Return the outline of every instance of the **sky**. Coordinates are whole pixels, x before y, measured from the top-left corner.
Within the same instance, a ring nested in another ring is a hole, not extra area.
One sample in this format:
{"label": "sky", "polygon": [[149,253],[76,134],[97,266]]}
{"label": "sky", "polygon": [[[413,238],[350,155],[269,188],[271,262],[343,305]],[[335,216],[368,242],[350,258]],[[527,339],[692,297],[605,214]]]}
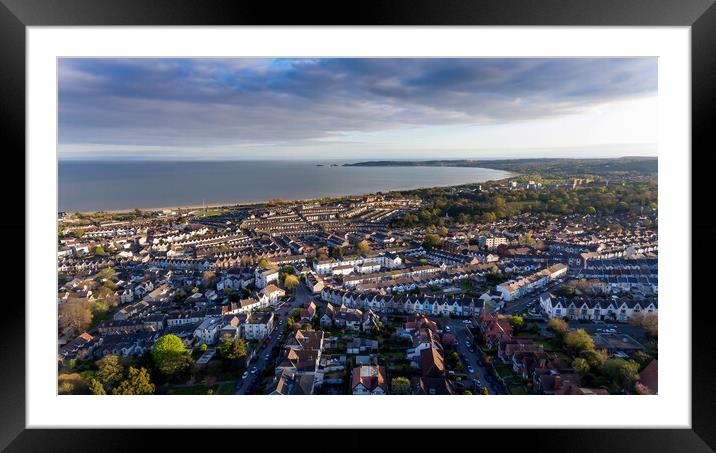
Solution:
{"label": "sky", "polygon": [[258,160],[269,159],[348,160],[460,158],[481,159],[540,157],[591,157],[656,156],[657,135],[657,58],[496,59],[490,58],[428,59],[405,58],[311,59],[261,59],[251,58],[169,59],[123,58],[119,59],[67,58],[59,60],[59,158],[65,160]]}

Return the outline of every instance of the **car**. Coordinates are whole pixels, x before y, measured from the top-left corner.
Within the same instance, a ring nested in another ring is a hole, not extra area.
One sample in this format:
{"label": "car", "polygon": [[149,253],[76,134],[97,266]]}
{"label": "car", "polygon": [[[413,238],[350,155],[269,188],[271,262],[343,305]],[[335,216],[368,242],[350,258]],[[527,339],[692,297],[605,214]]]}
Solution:
{"label": "car", "polygon": [[482,387],[482,383],[481,383],[480,379],[474,379],[474,384],[475,382],[476,387]]}
{"label": "car", "polygon": [[472,347],[471,346],[471,345],[470,341],[466,340],[465,342],[465,346],[468,348]]}
{"label": "car", "polygon": [[470,374],[473,374],[475,371],[473,367],[472,366],[468,366],[467,369]]}
{"label": "car", "polygon": [[466,319],[462,321],[464,325],[465,324],[471,324],[471,321],[468,319]]}
{"label": "car", "polygon": [[255,374],[258,370],[258,368],[254,366],[253,368],[252,366],[251,373],[251,374]]}
{"label": "car", "polygon": [[271,356],[270,354],[266,354],[264,357],[264,359],[268,361],[269,359],[270,361]]}
{"label": "car", "polygon": [[248,370],[247,372],[246,370],[242,375],[242,379],[246,379],[246,378],[249,374]]}
{"label": "car", "polygon": [[446,332],[451,332],[451,328],[450,326],[446,326],[445,329]]}

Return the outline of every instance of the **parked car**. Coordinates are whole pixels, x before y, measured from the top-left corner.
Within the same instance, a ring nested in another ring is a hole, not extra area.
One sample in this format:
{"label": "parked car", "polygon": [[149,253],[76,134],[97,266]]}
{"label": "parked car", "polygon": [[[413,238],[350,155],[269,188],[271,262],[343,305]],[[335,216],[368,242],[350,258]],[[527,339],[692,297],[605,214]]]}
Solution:
{"label": "parked car", "polygon": [[451,332],[451,328],[450,326],[446,326],[444,330],[447,332]]}
{"label": "parked car", "polygon": [[470,374],[473,374],[475,371],[473,367],[472,366],[468,366],[467,369]]}
{"label": "parked car", "polygon": [[246,370],[242,375],[242,379],[246,379],[246,378],[249,374],[248,370],[247,372]]}
{"label": "parked car", "polygon": [[254,366],[253,368],[252,366],[251,373],[251,374],[255,374],[258,370],[258,368]]}

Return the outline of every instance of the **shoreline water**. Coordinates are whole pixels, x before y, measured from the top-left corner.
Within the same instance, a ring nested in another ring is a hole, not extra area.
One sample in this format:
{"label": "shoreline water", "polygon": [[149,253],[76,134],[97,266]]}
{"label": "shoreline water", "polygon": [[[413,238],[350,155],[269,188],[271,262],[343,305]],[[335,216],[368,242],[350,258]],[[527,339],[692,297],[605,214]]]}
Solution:
{"label": "shoreline water", "polygon": [[[117,214],[126,213],[139,209],[144,211],[213,209],[231,206],[241,207],[265,204],[274,199],[289,202],[310,201],[384,193],[391,193],[430,188],[461,186],[513,178],[519,173],[478,167],[442,169],[438,172],[426,167],[422,170],[398,167],[377,171],[373,169],[347,170],[339,170],[350,167],[316,167],[315,163],[323,163],[327,161],[315,161],[298,164],[266,161],[255,163],[247,169],[245,164],[228,169],[227,165],[199,164],[156,163],[152,166],[136,163],[131,164],[87,163],[80,164],[69,177],[61,172],[67,171],[67,162],[61,162],[58,195],[58,212],[108,213]],[[187,203],[163,203],[159,198],[192,198],[197,201]],[[105,199],[109,200],[106,208],[91,208]],[[197,200],[207,194],[215,199],[203,203]],[[73,190],[67,190],[68,179]],[[84,203],[88,208],[75,208]],[[323,173],[317,175],[311,168]],[[79,201],[72,197],[76,193]]]}
{"label": "shoreline water", "polygon": [[[79,211],[83,214],[95,214],[100,213],[117,214],[130,213],[138,209],[142,211],[186,210],[211,209],[234,207],[244,207],[268,204],[272,200],[269,199],[261,201],[254,201],[232,202],[216,204],[172,206],[140,208],[131,208],[111,210]],[[439,188],[461,187],[481,183],[477,182],[454,185],[419,187],[410,189],[370,192],[359,194],[352,194],[336,195],[308,198],[300,198],[294,199],[282,198],[281,201],[294,203],[303,202],[313,202],[324,199],[337,199],[349,197],[359,197],[373,195],[380,193],[387,194],[406,191]],[[510,171],[511,175],[501,179],[482,181],[485,182],[498,182],[510,179],[520,175]]]}

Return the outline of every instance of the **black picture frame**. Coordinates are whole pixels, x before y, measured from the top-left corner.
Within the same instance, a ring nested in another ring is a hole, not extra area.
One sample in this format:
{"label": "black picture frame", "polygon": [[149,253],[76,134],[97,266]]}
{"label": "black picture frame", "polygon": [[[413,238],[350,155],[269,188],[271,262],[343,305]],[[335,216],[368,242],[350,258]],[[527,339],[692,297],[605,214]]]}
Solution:
{"label": "black picture frame", "polygon": [[[692,150],[692,175],[693,208],[711,206],[707,199],[698,204],[697,198],[709,196],[709,165],[694,165],[697,159],[702,161],[714,144],[709,119],[716,97],[716,7],[713,0],[502,0],[479,2],[468,0],[408,0],[377,2],[290,2],[286,3],[206,0],[202,1],[155,0],[151,1],[65,0],[0,0],[0,128],[6,171],[3,180],[6,198],[1,224],[4,239],[25,236],[25,202],[18,195],[20,183],[8,174],[24,175],[25,115],[25,31],[28,26],[192,25],[400,25],[657,26],[691,26],[692,39]],[[516,430],[508,433],[498,430],[482,430],[464,437],[477,448],[487,448],[494,441],[521,448],[578,451],[713,451],[716,447],[716,401],[714,360],[716,348],[710,327],[716,310],[707,294],[697,299],[698,290],[703,292],[711,266],[698,264],[699,254],[694,253],[691,264],[695,293],[684,292],[684,300],[667,302],[688,305],[691,297],[692,331],[692,429],[666,430],[596,430],[584,429]],[[33,430],[25,429],[25,308],[15,292],[2,303],[0,355],[0,445],[10,451],[128,451],[147,444],[145,437],[157,437],[165,450],[189,448],[193,442],[211,448],[237,448],[236,437],[211,434],[211,441],[202,433],[171,435],[163,430]],[[415,441],[424,448],[446,448],[450,443],[444,434],[434,435],[412,431],[388,437],[403,448]],[[325,444],[340,448],[358,447],[369,439],[362,430],[339,430],[320,434],[316,438],[336,437]],[[18,248],[3,259],[4,274],[16,277],[22,267],[27,285],[33,271],[24,267],[24,248],[17,240],[5,239]],[[713,238],[716,222],[701,214],[690,219],[693,238]],[[274,437],[259,433],[253,440],[265,445]],[[323,446],[311,440],[310,449],[321,451]],[[390,446],[390,440],[380,441],[382,447]],[[378,441],[369,434],[371,446]]]}

